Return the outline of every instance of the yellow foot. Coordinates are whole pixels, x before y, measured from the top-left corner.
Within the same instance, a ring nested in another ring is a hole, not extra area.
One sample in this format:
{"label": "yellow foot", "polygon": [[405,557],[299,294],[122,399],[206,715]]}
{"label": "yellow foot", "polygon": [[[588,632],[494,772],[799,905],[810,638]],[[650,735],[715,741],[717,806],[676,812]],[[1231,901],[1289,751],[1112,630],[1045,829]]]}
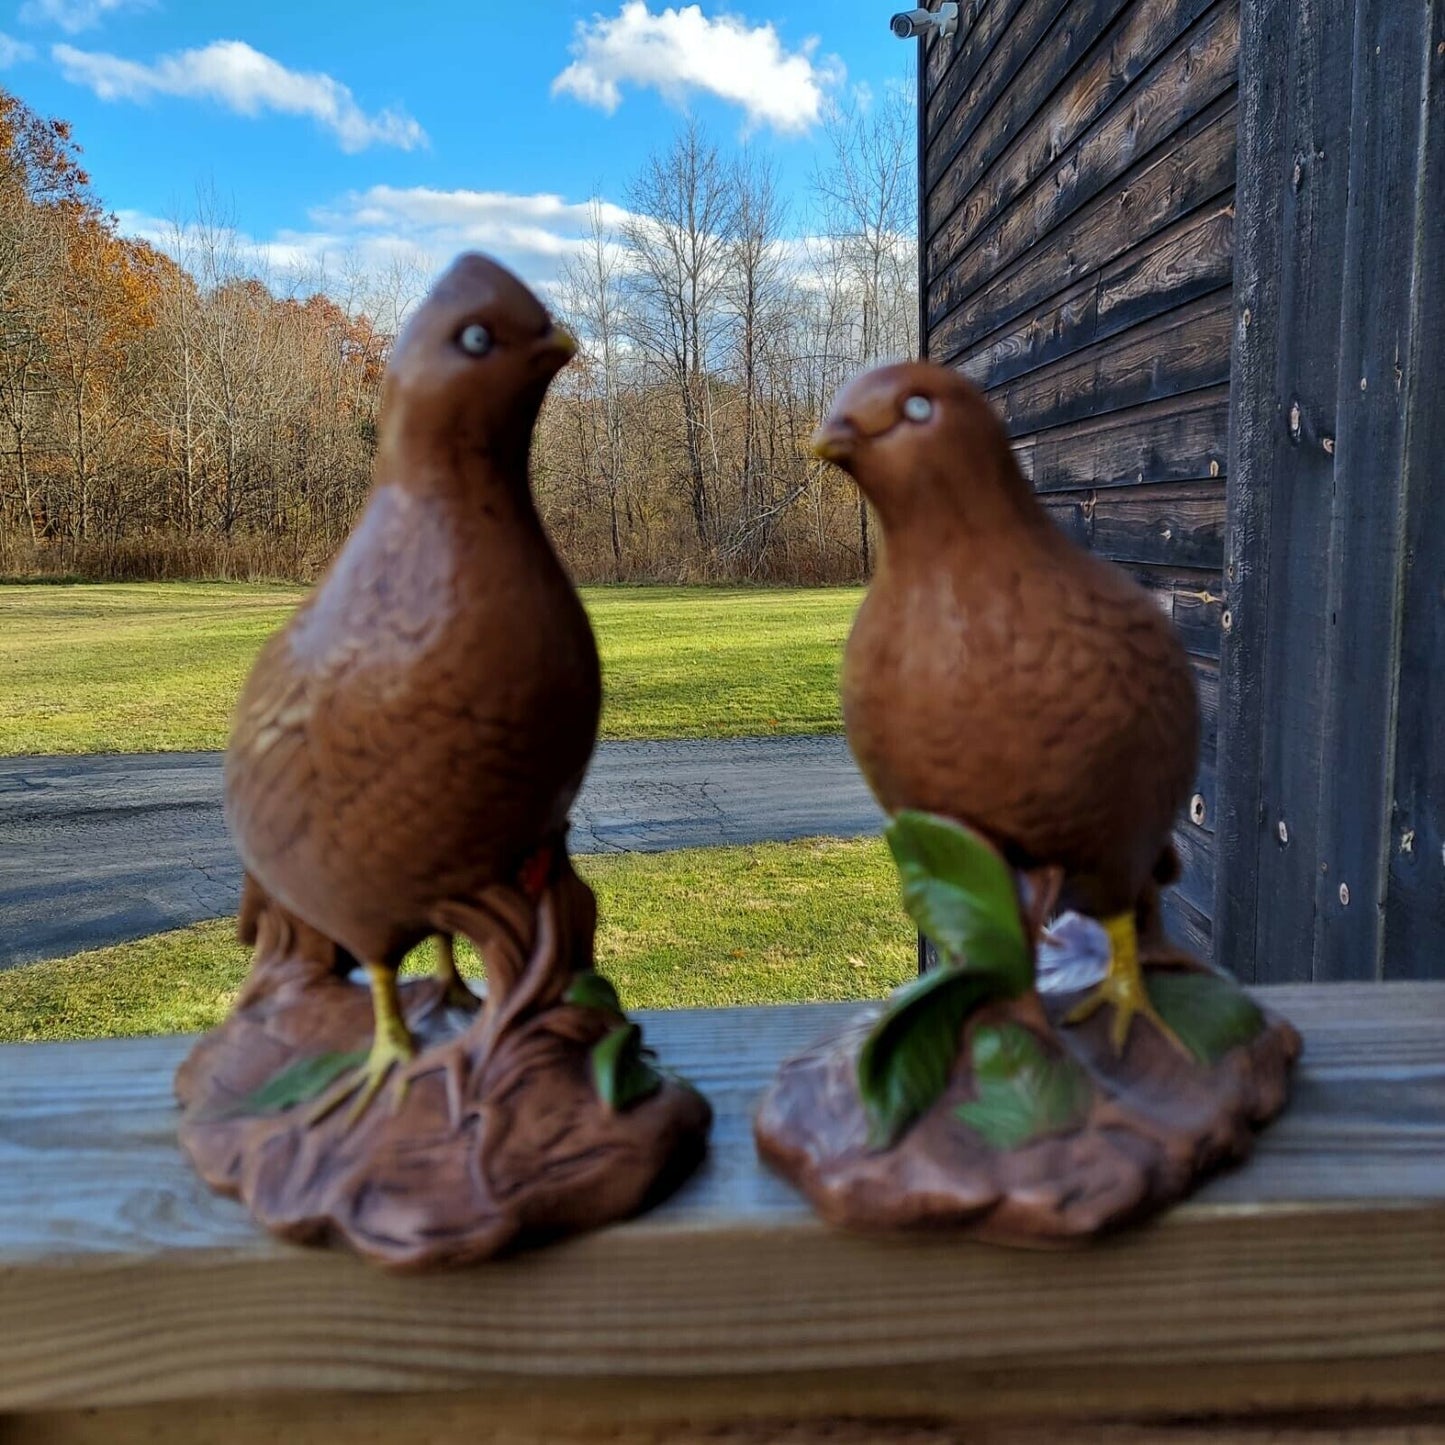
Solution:
{"label": "yellow foot", "polygon": [[1133,913],[1102,920],[1110,939],[1111,957],[1105,980],[1066,1016],[1065,1022],[1070,1025],[1082,1022],[1106,1005],[1114,1009],[1109,1036],[1116,1054],[1123,1054],[1135,1018],[1142,1015],[1181,1053],[1193,1063],[1194,1054],[1157,1012],[1148,994],[1138,954],[1138,939]]}
{"label": "yellow foot", "polygon": [[[405,1066],[415,1057],[416,1049],[402,1013],[394,971],[382,965],[368,965],[367,971],[371,980],[375,1023],[372,1046],[366,1063],[347,1075],[316,1103],[306,1117],[308,1126],[314,1126],[331,1115],[349,1099],[357,1096],[347,1116],[346,1129],[352,1128],[374,1101],[395,1068]],[[403,1077],[395,1090],[392,1105],[394,1111],[401,1106],[407,1091],[407,1081]]]}

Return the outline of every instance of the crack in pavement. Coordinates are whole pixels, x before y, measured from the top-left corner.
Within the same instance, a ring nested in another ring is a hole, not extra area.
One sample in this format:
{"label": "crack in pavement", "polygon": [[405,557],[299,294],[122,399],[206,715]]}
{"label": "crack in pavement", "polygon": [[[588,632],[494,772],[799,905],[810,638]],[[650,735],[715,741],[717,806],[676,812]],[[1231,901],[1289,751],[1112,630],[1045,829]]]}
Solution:
{"label": "crack in pavement", "polygon": [[[221,816],[221,758],[219,754],[144,755],[0,759],[0,969],[119,942],[235,913],[241,871]],[[572,850],[577,853],[618,853],[793,840],[813,836],[861,836],[877,833],[883,821],[840,736],[601,743],[573,813]]]}

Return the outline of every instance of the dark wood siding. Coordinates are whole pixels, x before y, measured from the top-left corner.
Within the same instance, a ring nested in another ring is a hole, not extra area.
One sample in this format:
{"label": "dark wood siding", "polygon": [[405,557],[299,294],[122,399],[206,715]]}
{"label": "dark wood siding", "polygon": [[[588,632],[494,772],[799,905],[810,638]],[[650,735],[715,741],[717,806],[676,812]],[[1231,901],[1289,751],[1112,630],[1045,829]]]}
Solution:
{"label": "dark wood siding", "polygon": [[1244,89],[1231,496],[1220,835],[1219,931],[1232,954],[1269,980],[1445,976],[1445,485],[1445,6],[1420,0],[1245,0]]}
{"label": "dark wood siding", "polygon": [[987,391],[1014,436],[1019,459],[1059,524],[1088,546],[1133,571],[1175,621],[1195,662],[1205,716],[1205,741],[1196,802],[1178,837],[1185,874],[1171,904],[1175,929],[1208,953],[1214,892],[1214,818],[1231,348],[1240,0],[976,0],[965,6],[959,37],[929,42],[922,74],[921,225],[925,349],[932,359],[957,366]]}

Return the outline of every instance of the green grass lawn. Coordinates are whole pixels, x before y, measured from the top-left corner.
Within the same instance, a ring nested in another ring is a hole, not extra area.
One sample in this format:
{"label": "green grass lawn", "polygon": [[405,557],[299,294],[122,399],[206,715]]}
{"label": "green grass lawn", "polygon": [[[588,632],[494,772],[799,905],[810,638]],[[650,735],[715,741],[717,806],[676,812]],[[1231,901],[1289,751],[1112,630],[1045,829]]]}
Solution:
{"label": "green grass lawn", "polygon": [[[599,895],[598,967],[613,980],[627,1008],[717,1006],[878,997],[912,975],[915,938],[900,905],[896,875],[883,842],[818,840],[791,844],[583,858],[576,865]],[[247,969],[246,952],[234,941],[234,923],[224,921],[0,973],[0,1043],[187,1032],[209,1028],[222,1018]],[[467,952],[462,963],[472,973],[476,962]]]}
{"label": "green grass lawn", "polygon": [[[231,706],[255,652],[304,595],[300,588],[226,583],[0,586],[0,755],[218,749],[224,746]],[[855,589],[799,590],[604,587],[583,590],[599,639],[605,675],[604,736],[618,739],[824,733],[841,727],[836,678],[841,650],[862,592]]]}

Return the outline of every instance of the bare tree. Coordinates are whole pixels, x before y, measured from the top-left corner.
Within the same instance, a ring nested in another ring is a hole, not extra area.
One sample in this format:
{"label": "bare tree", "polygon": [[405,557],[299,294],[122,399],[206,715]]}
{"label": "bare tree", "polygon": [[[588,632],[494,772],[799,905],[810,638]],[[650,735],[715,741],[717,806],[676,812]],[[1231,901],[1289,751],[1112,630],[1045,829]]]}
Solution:
{"label": "bare tree", "polygon": [[688,122],[665,151],[650,158],[627,196],[632,215],[623,228],[623,237],[631,253],[632,268],[628,276],[628,331],[636,346],[673,385],[681,419],[691,509],[697,541],[709,556],[715,545],[717,460],[709,373],[716,356],[723,320],[720,304],[735,210],[731,179],[718,151],[693,120]]}
{"label": "bare tree", "polygon": [[[831,115],[825,128],[830,154],[828,163],[817,171],[814,184],[824,209],[829,235],[835,243],[834,259],[846,277],[854,298],[854,359],[859,367],[872,366],[887,358],[916,355],[918,344],[916,314],[916,170],[914,161],[917,120],[909,89],[890,87],[880,98],[856,95]],[[859,495],[858,530],[861,561],[865,574],[872,567],[867,505]]]}

